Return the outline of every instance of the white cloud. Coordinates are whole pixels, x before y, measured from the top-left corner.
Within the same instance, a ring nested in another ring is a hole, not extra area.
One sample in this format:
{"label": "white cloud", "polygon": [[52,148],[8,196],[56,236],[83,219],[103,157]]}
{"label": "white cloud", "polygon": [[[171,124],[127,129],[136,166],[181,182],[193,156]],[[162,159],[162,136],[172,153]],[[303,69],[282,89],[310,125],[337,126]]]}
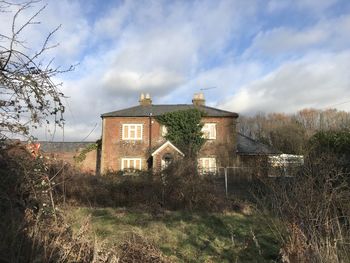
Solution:
{"label": "white cloud", "polygon": [[[57,61],[57,65],[66,64],[72,64],[83,51],[90,33],[90,28],[87,21],[82,12],[82,6],[77,2],[65,0],[59,1],[52,1],[46,0],[44,1],[34,2],[30,7],[21,11],[16,20],[15,27],[17,30],[27,23],[32,16],[42,8],[45,8],[30,22],[34,24],[26,25],[17,38],[25,44],[26,50],[19,46],[18,48],[23,50],[27,54],[38,52],[41,48],[51,32],[61,25],[61,28],[52,35],[50,40],[47,46],[52,46],[58,44],[59,46],[53,49],[47,51],[39,58],[49,61],[53,58]],[[1,28],[0,33],[8,36],[11,35],[12,19],[20,7],[16,5],[12,5],[8,11],[12,12],[1,12],[0,19]]]}
{"label": "white cloud", "polygon": [[298,8],[306,8],[310,10],[315,11],[321,12],[335,4],[339,0],[297,0],[296,3],[295,3]]}
{"label": "white cloud", "polygon": [[[83,9],[83,5],[76,1],[62,0],[64,1],[48,1],[48,4],[42,15],[41,20],[46,32],[50,31],[57,26],[61,24],[61,28],[54,34],[52,42],[60,45],[56,48],[51,50],[47,55],[55,57],[59,65],[64,64],[71,64],[78,60],[81,54],[83,54],[85,50],[89,45],[89,41],[92,31],[87,19],[84,15]],[[43,32],[42,28],[39,29]]]}
{"label": "white cloud", "polygon": [[[350,15],[344,14],[338,17],[329,15],[328,10],[337,3],[333,0],[279,1],[271,0],[266,7],[259,0],[181,1],[134,1],[128,0],[108,3],[105,9],[99,1],[48,1],[49,5],[40,17],[43,24],[32,28],[25,35],[33,46],[39,45],[45,35],[57,25],[62,24],[62,28],[56,35],[54,40],[60,43],[59,47],[51,51],[48,55],[57,57],[57,64],[70,64],[77,61],[81,63],[74,72],[62,75],[58,81],[64,81],[63,91],[70,99],[66,114],[66,140],[80,140],[99,122],[101,113],[137,105],[140,92],[150,92],[155,103],[189,103],[194,92],[203,88],[218,87],[205,91],[208,104],[223,106],[236,112],[270,111],[290,111],[301,107],[337,103],[339,98],[348,96],[349,81],[346,70],[349,66]],[[310,15],[314,24],[305,25],[296,23],[295,27],[281,26],[278,21],[267,19],[277,14],[277,16]],[[97,139],[100,131],[96,130],[89,138]],[[5,21],[2,13],[0,23]],[[231,96],[227,101],[222,99]]]}
{"label": "white cloud", "polygon": [[[179,103],[189,103],[193,93],[203,87],[218,87],[206,92],[208,104],[215,105],[222,95],[233,94],[238,87],[242,87],[238,93],[229,100],[218,104],[227,109],[242,113],[258,111],[293,111],[305,106],[323,106],[338,102],[339,94],[347,94],[346,88],[349,83],[345,70],[348,65],[348,53],[322,55],[323,52],[301,56],[303,50],[308,53],[310,47],[324,48],[332,40],[335,47],[344,48],[347,38],[342,35],[348,28],[348,17],[344,16],[336,19],[321,21],[310,27],[297,30],[290,28],[279,28],[266,31],[257,36],[250,50],[257,50],[274,55],[298,52],[302,58],[287,62],[263,76],[265,64],[258,60],[236,62],[230,59],[225,59],[223,64],[203,70],[201,68],[206,59],[212,57],[219,57],[227,46],[234,33],[239,35],[241,30],[247,30],[243,25],[254,12],[253,6],[245,14],[226,1],[213,10],[212,1],[190,10],[187,5],[177,4],[169,11],[163,6],[154,3],[144,8],[126,4],[119,9],[112,10],[109,17],[103,17],[101,21],[97,21],[93,29],[96,35],[114,40],[107,51],[100,49],[83,59],[81,69],[83,77],[75,81],[66,83],[65,92],[71,97],[70,104],[74,115],[78,116],[73,119],[67,111],[68,119],[67,138],[79,140],[84,130],[91,130],[95,123],[100,121],[99,117],[101,113],[136,105],[139,92],[151,92],[154,102]],[[127,19],[132,12],[132,22]],[[96,131],[92,137],[100,135]]]}
{"label": "white cloud", "polygon": [[[161,4],[157,1],[151,2],[147,5],[137,5],[127,2],[113,9],[100,19],[92,26],[94,34],[92,41],[95,46],[94,51],[84,57],[75,73],[80,77],[75,80],[65,82],[63,91],[68,96],[71,110],[76,117],[72,117],[70,111],[66,112],[67,124],[66,138],[79,139],[80,134],[74,133],[69,134],[68,126],[80,128],[86,122],[86,130],[100,120],[100,114],[106,112],[137,105],[140,92],[150,92],[155,103],[163,101],[165,97],[172,97],[197,75],[205,61],[211,56],[220,56],[223,48],[227,45],[233,31],[242,29],[237,25],[244,22],[239,18],[247,18],[254,13],[254,4],[245,9],[246,1],[221,1],[217,2],[207,1],[199,3],[181,2],[172,2],[168,5]],[[108,45],[97,38],[108,39]],[[192,90],[185,91],[192,96]],[[181,103],[185,102],[183,97]]]}
{"label": "white cloud", "polygon": [[245,56],[260,54],[267,54],[271,55],[286,54],[286,52],[292,52],[299,51],[303,49],[314,45],[318,45],[328,38],[330,36],[330,32],[319,28],[313,28],[305,30],[299,31],[295,29],[291,28],[279,27],[281,28],[275,28],[269,31],[260,33],[256,36],[252,45],[245,53]]}
{"label": "white cloud", "polygon": [[184,82],[183,76],[178,74],[175,72],[169,72],[158,70],[158,71],[151,73],[138,74],[138,73],[130,71],[122,71],[114,72],[108,71],[103,77],[101,84],[109,90],[112,95],[118,93],[119,95],[127,93],[135,94],[135,92],[140,92],[146,90],[149,92],[155,92],[159,94],[164,93],[166,88],[175,88]]}
{"label": "white cloud", "polygon": [[[273,112],[292,112],[307,107],[323,108],[341,102],[346,99],[350,99],[350,80],[348,70],[350,67],[350,51],[337,54],[331,53],[323,54],[317,53],[309,55],[299,60],[287,62],[261,79],[255,81],[244,86],[233,96],[229,99],[221,103],[221,107],[243,113],[252,113],[260,111]],[[350,105],[342,105],[343,109],[350,109]]]}
{"label": "white cloud", "polygon": [[271,12],[275,12],[280,11],[286,8],[287,8],[290,3],[287,1],[274,0],[270,0],[267,5],[267,11]]}
{"label": "white cloud", "polygon": [[261,32],[257,34],[249,48],[244,53],[244,57],[248,58],[251,56],[258,56],[262,55],[267,56],[275,56],[295,54],[302,55],[307,51],[312,49],[335,50],[347,49],[349,46],[349,40],[348,36],[350,33],[350,15],[344,15],[333,19],[321,20],[310,27],[298,29],[289,27],[280,27]]}
{"label": "white cloud", "polygon": [[175,101],[177,103],[187,103],[191,101],[194,92],[203,92],[209,105],[214,106],[229,94],[232,94],[236,88],[241,86],[251,80],[259,78],[262,74],[262,68],[260,64],[254,62],[242,63],[226,62],[228,63],[200,72],[179,89],[171,96],[164,98],[166,103],[171,103]]}
{"label": "white cloud", "polygon": [[339,1],[337,0],[282,0],[284,1],[278,0],[270,0],[268,3],[267,7],[267,11],[272,12],[280,12],[287,9],[291,10],[296,9],[309,12],[311,14],[319,14],[323,12],[327,9],[331,7]]}
{"label": "white cloud", "polygon": [[132,13],[135,6],[135,2],[128,0],[121,3],[121,4],[108,10],[106,14],[102,17],[96,21],[96,22],[93,26],[93,35],[94,41],[98,41],[99,39],[112,38],[118,38],[122,32],[123,27],[127,25],[127,19]]}
{"label": "white cloud", "polygon": [[[145,6],[121,7],[123,11],[116,9],[96,23],[97,35],[105,33],[115,26],[117,33],[120,25],[124,25],[122,33],[116,36],[116,41],[111,45],[108,53],[109,63],[105,65],[107,69],[103,76],[103,80],[114,80],[112,84],[118,91],[123,92],[130,88],[138,90],[138,85],[153,86],[150,82],[163,83],[164,89],[167,85],[166,78],[170,87],[175,83],[179,85],[197,71],[203,62],[212,56],[220,56],[223,48],[227,45],[233,31],[239,28],[240,18],[248,14],[252,14],[253,4],[249,5],[246,11],[241,10],[246,6],[244,1],[220,1],[216,2],[208,1],[197,3],[179,3],[175,2],[168,5],[163,5],[155,1]],[[126,23],[125,13],[132,13],[132,22]],[[109,88],[110,89],[112,81],[105,81]],[[136,84],[125,85],[126,80]],[[121,17],[113,15],[121,12]],[[165,76],[174,77],[173,81]],[[136,76],[153,76],[140,78]],[[160,89],[156,88],[160,93]]]}

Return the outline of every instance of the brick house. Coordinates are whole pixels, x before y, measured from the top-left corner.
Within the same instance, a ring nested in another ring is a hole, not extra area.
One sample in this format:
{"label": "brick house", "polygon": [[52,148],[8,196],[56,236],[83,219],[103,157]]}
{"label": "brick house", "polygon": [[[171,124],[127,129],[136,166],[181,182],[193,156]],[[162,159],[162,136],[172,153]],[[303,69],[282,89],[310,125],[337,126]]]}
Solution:
{"label": "brick house", "polygon": [[165,139],[166,129],[167,128],[157,122],[156,117],[164,113],[195,108],[205,112],[206,116],[201,119],[204,124],[203,132],[207,140],[198,153],[198,164],[203,171],[216,171],[216,168],[224,166],[231,166],[235,163],[237,146],[236,120],[239,114],[206,106],[204,97],[201,92],[200,94],[195,94],[191,104],[161,105],[154,105],[149,95],[141,95],[138,106],[102,114],[102,138],[101,161],[101,173],[111,170],[116,171],[128,169],[146,170],[151,169],[155,171],[159,171],[174,160],[182,158],[185,155],[173,143]]}

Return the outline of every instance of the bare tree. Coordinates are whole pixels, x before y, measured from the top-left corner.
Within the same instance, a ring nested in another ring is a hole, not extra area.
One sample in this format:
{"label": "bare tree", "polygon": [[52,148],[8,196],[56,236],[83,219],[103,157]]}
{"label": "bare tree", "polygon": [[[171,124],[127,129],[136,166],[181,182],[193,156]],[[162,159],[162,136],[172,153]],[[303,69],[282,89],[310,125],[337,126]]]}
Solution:
{"label": "bare tree", "polygon": [[[31,0],[19,3],[0,0],[0,14],[10,14],[12,19],[10,33],[0,32],[0,134],[0,138],[6,137],[10,134],[14,134],[28,135],[30,127],[36,128],[42,121],[49,122],[51,118],[56,125],[62,125],[64,120],[63,115],[65,109],[62,103],[63,94],[59,90],[60,84],[54,83],[53,78],[58,74],[72,70],[72,66],[65,70],[53,67],[53,59],[47,61],[45,57],[45,52],[57,46],[57,44],[50,44],[53,34],[58,30],[60,26],[53,29],[42,41],[42,45],[33,51],[29,46],[23,36],[23,31],[41,23],[36,20],[39,14],[45,9],[46,5],[38,7],[42,0]],[[32,15],[23,20],[25,11],[33,9]]]}
{"label": "bare tree", "polygon": [[267,114],[259,113],[253,116],[240,116],[238,126],[238,130],[242,133],[264,143],[269,144],[275,148],[285,153],[298,154],[303,154],[305,149],[305,142],[313,136],[317,132],[321,130],[327,131],[332,130],[349,130],[350,126],[350,113],[345,111],[341,111],[334,109],[303,109],[295,113],[286,114],[282,113],[271,113]]}

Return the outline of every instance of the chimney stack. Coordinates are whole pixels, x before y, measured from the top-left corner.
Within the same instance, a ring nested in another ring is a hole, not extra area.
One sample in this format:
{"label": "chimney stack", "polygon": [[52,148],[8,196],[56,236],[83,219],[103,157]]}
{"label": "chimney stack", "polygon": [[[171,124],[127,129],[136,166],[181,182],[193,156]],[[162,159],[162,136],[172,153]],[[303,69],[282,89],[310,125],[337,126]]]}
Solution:
{"label": "chimney stack", "polygon": [[205,101],[204,94],[202,93],[195,93],[193,97],[192,102],[194,106],[205,106]]}
{"label": "chimney stack", "polygon": [[144,93],[141,93],[139,102],[141,106],[147,106],[152,105],[152,100],[149,93],[147,93],[145,97]]}

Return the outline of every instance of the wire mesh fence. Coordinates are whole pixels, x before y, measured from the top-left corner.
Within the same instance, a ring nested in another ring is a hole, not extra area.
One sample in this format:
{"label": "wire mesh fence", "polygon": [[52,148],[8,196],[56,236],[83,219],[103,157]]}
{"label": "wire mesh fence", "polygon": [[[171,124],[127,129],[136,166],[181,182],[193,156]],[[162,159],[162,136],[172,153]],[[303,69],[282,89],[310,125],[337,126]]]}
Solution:
{"label": "wire mesh fence", "polygon": [[289,180],[301,172],[302,166],[295,164],[287,164],[289,165],[277,166],[272,165],[258,166],[241,166],[219,167],[214,167],[205,171],[207,172],[200,173],[204,176],[209,176],[213,178],[217,186],[228,196],[229,194],[246,192],[250,191],[251,187],[254,187],[254,184],[258,183],[260,179],[268,177],[274,180]]}

